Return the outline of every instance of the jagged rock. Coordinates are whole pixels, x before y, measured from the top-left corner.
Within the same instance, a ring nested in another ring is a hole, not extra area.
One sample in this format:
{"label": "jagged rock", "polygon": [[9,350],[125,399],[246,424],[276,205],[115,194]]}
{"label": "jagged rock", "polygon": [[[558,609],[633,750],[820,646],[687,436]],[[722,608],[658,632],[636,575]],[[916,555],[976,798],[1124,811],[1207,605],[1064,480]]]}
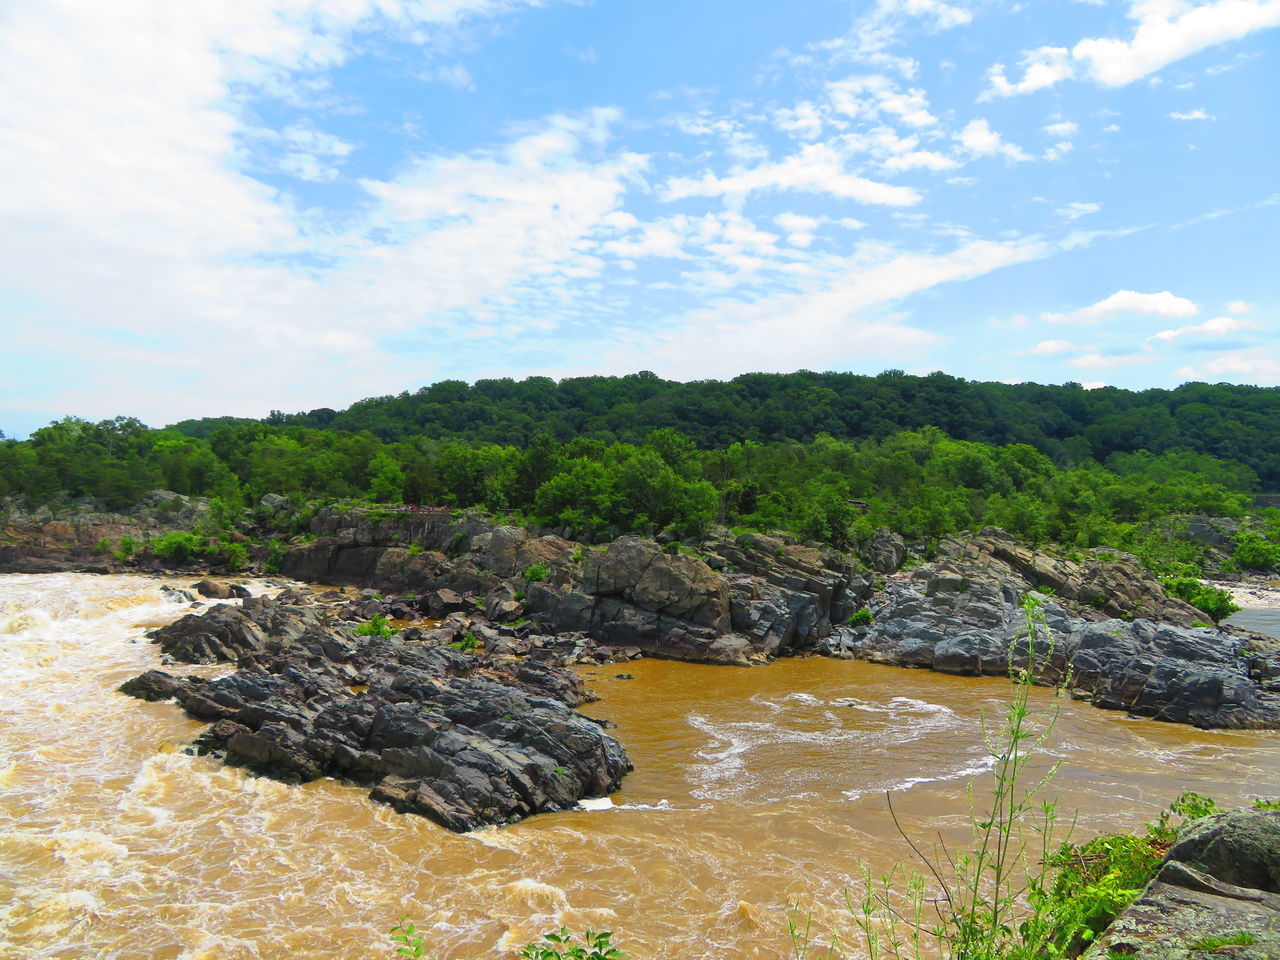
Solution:
{"label": "jagged rock", "polygon": [[259,505],[262,510],[274,515],[285,515],[293,512],[293,505],[291,500],[287,497],[272,493],[268,493],[260,499]]}
{"label": "jagged rock", "polygon": [[269,635],[293,639],[307,632],[326,632],[329,628],[328,619],[323,610],[314,606],[293,606],[258,597],[245,599],[239,607],[221,603],[199,614],[191,614],[147,634],[148,638],[161,645],[162,652],[176,660],[189,663],[235,661],[243,654],[264,651]]}
{"label": "jagged rock", "polygon": [[371,796],[402,811],[421,814],[457,831],[572,807],[582,797],[615,791],[630,766],[622,747],[595,722],[570,709],[588,698],[576,674],[532,660],[498,661],[488,656],[376,637],[358,638],[325,624],[322,610],[256,598],[242,609],[220,606],[192,618],[166,640],[177,645],[195,638],[202,652],[215,637],[221,650],[242,653],[237,672],[219,679],[177,678],[154,670],[126,683],[121,691],[146,699],[176,699],[191,716],[215,724],[198,742],[198,749],[223,751],[227,762],[294,783],[329,774],[372,786]]}

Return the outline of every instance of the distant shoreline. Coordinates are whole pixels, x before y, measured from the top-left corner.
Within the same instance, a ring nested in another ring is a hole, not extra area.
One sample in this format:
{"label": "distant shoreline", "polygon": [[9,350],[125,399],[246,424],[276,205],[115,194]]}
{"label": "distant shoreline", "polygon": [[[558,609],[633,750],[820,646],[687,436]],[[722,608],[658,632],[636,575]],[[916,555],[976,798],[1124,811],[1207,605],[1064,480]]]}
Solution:
{"label": "distant shoreline", "polygon": [[1280,608],[1280,579],[1262,581],[1223,581],[1205,580],[1205,584],[1225,590],[1230,593],[1234,602],[1243,607],[1260,608]]}

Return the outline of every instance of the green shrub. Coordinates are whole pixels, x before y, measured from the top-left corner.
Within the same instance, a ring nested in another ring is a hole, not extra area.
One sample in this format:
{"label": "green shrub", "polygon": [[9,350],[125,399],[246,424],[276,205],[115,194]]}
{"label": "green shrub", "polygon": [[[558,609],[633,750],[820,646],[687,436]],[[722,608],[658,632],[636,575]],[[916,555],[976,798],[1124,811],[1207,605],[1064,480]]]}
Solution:
{"label": "green shrub", "polygon": [[[517,956],[523,960],[625,960],[626,955],[613,945],[611,931],[585,931],[580,942],[563,926],[559,932],[546,934],[540,942],[527,944]],[[401,918],[390,934],[391,941],[399,945],[395,955],[413,960],[428,960],[423,936],[406,915]]]}
{"label": "green shrub", "polygon": [[465,652],[469,652],[480,649],[481,643],[474,633],[468,632],[461,640],[448,644],[451,648]]}
{"label": "green shrub", "polygon": [[1272,543],[1253,532],[1242,532],[1235,537],[1234,561],[1241,567],[1257,570],[1271,570],[1280,565],[1280,544]]}
{"label": "green shrub", "polygon": [[1242,609],[1232,601],[1231,593],[1224,589],[1208,586],[1193,577],[1179,577],[1162,580],[1166,591],[1169,595],[1186,601],[1210,616],[1216,624]]}
{"label": "green shrub", "polygon": [[875,620],[875,617],[870,610],[864,607],[854,612],[849,618],[848,622],[850,626],[864,626],[872,624]]}
{"label": "green shrub", "polygon": [[149,545],[150,552],[156,557],[178,563],[185,563],[195,557],[211,555],[217,548],[210,549],[207,541],[193,533],[172,532],[152,541]]}
{"label": "green shrub", "polygon": [[424,548],[420,542],[414,541],[408,545],[407,550],[408,555],[413,556],[421,554],[424,550]]}
{"label": "green shrub", "polygon": [[279,539],[271,539],[268,545],[268,552],[264,562],[264,572],[268,574],[281,574],[283,557],[287,550],[287,545]]}
{"label": "green shrub", "polygon": [[370,620],[358,626],[354,632],[358,636],[377,636],[389,639],[395,631],[385,617],[380,614],[375,614]]}
{"label": "green shrub", "polygon": [[537,582],[544,582],[549,579],[550,571],[548,565],[544,562],[539,561],[530,565],[525,570],[523,574],[523,579],[526,584],[531,584]]}
{"label": "green shrub", "polygon": [[102,537],[94,549],[94,552],[101,555],[111,554],[113,549],[110,539],[106,537]]}
{"label": "green shrub", "polygon": [[523,960],[624,960],[626,955],[612,945],[612,933],[607,931],[600,932],[586,931],[580,943],[563,927],[558,933],[546,934],[541,942],[525,946],[517,956]]}
{"label": "green shrub", "polygon": [[427,960],[425,952],[424,939],[423,935],[418,932],[413,922],[406,915],[401,917],[399,921],[390,934],[390,938],[393,943],[400,944],[396,951],[396,956],[410,958],[410,960]]}
{"label": "green shrub", "polygon": [[224,542],[221,546],[220,552],[228,571],[233,572],[243,570],[248,562],[248,551],[244,544],[237,542]]}
{"label": "green shrub", "polygon": [[118,549],[113,554],[115,559],[122,562],[126,561],[132,557],[136,551],[137,547],[135,540],[130,535],[125,535],[120,538]]}
{"label": "green shrub", "polygon": [[1052,945],[1055,955],[1076,956],[1096,938],[1137,896],[1158,870],[1165,851],[1176,838],[1179,822],[1198,819],[1220,811],[1213,800],[1194,793],[1183,793],[1155,822],[1147,824],[1143,835],[1119,834],[1099,836],[1081,844],[1063,843],[1047,862],[1058,872],[1052,886],[1037,895],[1056,923]]}

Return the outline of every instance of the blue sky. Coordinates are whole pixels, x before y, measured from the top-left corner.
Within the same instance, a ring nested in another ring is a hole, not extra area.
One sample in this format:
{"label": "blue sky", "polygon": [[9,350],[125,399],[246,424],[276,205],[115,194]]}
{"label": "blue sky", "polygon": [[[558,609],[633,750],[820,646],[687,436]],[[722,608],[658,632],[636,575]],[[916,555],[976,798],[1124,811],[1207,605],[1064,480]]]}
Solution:
{"label": "blue sky", "polygon": [[17,437],[55,417],[134,415],[155,426],[186,417],[334,407],[448,378],[625,373],[647,368],[672,379],[724,378],[756,370],[942,371],[973,379],[1171,387],[1190,379],[1279,385],[1280,0],[1033,0],[879,0],[872,2],[745,0],[222,0],[215,2],[48,0],[0,7],[0,251],[0,430]]}

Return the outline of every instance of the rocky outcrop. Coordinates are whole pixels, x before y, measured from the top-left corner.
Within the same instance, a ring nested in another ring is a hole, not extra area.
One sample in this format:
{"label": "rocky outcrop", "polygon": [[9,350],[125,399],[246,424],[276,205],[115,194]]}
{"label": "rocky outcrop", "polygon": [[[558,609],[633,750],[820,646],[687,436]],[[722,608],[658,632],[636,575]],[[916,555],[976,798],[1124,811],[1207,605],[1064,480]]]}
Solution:
{"label": "rocky outcrop", "polygon": [[[1211,728],[1280,728],[1280,685],[1274,653],[1250,654],[1243,639],[1213,628],[1182,627],[1148,620],[1086,620],[1053,599],[1040,595],[1035,651],[1041,683],[1066,682],[1073,694],[1105,709],[1125,710],[1132,715]],[[1022,603],[1027,587],[1016,580],[970,581],[943,567],[917,570],[909,580],[891,583],[872,606],[875,622],[863,627],[838,628],[819,648],[826,654],[965,675],[1006,675],[1011,665],[1026,666],[1030,628]]]}
{"label": "rocky outcrop", "polygon": [[237,672],[214,681],[150,671],[122,686],[122,692],[143,699],[175,699],[189,715],[214,724],[198,741],[201,750],[220,753],[227,762],[294,783],[331,775],[372,787],[370,796],[399,810],[422,815],[459,832],[574,806],[580,798],[615,791],[630,766],[622,747],[596,722],[572,710],[588,697],[575,674],[535,659],[512,659],[397,638],[357,637],[330,619],[323,607],[255,598],[240,608],[221,605],[154,633],[171,657],[191,660],[239,658]]}
{"label": "rocky outcrop", "polygon": [[[417,609],[438,617],[469,613],[499,624],[532,623],[536,634],[572,638],[572,648],[588,656],[625,658],[631,651],[680,660],[746,665],[809,652],[973,675],[1003,675],[1009,668],[1009,647],[1027,634],[1020,601],[1029,591],[1053,595],[1043,608],[1055,651],[1042,676],[1046,683],[1070,674],[1075,694],[1107,709],[1207,727],[1280,727],[1280,654],[1274,645],[1252,648],[1232,633],[1202,626],[1205,614],[1172,597],[1131,558],[1099,551],[1083,557],[1032,548],[995,529],[939,543],[935,560],[885,576],[840,551],[754,533],[703,542],[695,549],[626,536],[602,547],[586,546],[512,527],[496,527],[445,516],[356,511],[319,513],[312,526],[320,538],[289,551],[283,571],[295,577],[412,592]],[[882,530],[863,546],[862,557],[886,571],[898,568],[905,548],[900,539]],[[853,627],[850,617],[864,608],[874,621]],[[541,652],[557,646],[539,640]]]}
{"label": "rocky outcrop", "polygon": [[1100,960],[1125,954],[1140,960],[1180,960],[1225,954],[1244,960],[1271,960],[1280,955],[1280,811],[1240,810],[1190,822],[1168,852],[1157,877],[1084,954],[1085,960]]}
{"label": "rocky outcrop", "polygon": [[16,497],[0,503],[0,573],[41,573],[77,570],[99,573],[117,572],[133,568],[112,554],[125,536],[139,543],[168,533],[189,531],[207,517],[209,507],[206,498],[186,497],[164,489],[148,493],[138,504],[123,510],[111,510],[93,498],[85,497],[28,510]]}

